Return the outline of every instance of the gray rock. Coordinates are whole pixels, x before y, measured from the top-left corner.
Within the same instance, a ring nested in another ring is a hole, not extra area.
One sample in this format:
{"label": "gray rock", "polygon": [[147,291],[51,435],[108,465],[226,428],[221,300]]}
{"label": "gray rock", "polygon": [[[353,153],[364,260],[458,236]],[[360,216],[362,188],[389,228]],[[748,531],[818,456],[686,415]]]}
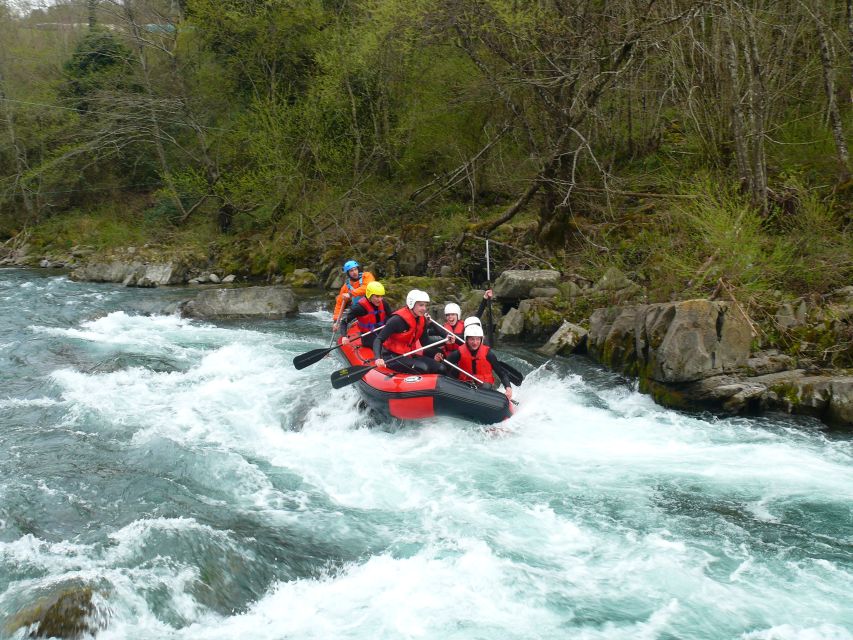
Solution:
{"label": "gray rock", "polygon": [[694,381],[733,370],[746,364],[750,351],[751,329],[740,313],[731,308],[731,303],[721,301],[691,300],[682,302],[614,307],[595,310],[590,319],[589,351],[600,361],[626,373],[637,373],[642,370],[645,376],[659,382],[669,383]]}
{"label": "gray rock", "polygon": [[232,274],[230,274],[222,279],[222,283],[226,284],[233,283],[236,279],[236,275]]}
{"label": "gray rock", "polygon": [[610,267],[594,285],[593,289],[600,291],[616,291],[626,289],[636,285],[631,281],[620,271],[614,267]]}
{"label": "gray rock", "polygon": [[126,262],[114,261],[109,263],[91,263],[75,269],[70,275],[71,280],[99,282],[111,282],[122,283],[126,286],[140,286],[138,283],[143,283],[141,286],[154,286],[180,284],[184,282],[186,269],[176,263],[148,264],[137,262]]}
{"label": "gray rock", "polygon": [[562,295],[566,298],[570,298],[578,296],[583,294],[583,291],[579,285],[572,281],[565,281],[567,282],[562,282],[558,285],[558,289]]}
{"label": "gray rock", "polygon": [[343,286],[345,278],[345,274],[340,271],[340,269],[336,269],[331,271],[325,282],[325,288],[337,291]]}
{"label": "gray rock", "polygon": [[221,280],[217,274],[214,273],[210,273],[212,274],[209,274],[209,281],[215,284],[220,284]]}
{"label": "gray rock", "polygon": [[311,288],[318,287],[320,282],[318,277],[307,269],[301,268],[295,270],[285,278],[285,282],[292,287],[301,288]]}
{"label": "gray rock", "polygon": [[440,276],[445,277],[452,277],[454,273],[453,268],[449,265],[442,265],[439,270]]}
{"label": "gray rock", "polygon": [[796,361],[790,356],[780,353],[776,350],[768,350],[757,353],[748,359],[745,366],[745,372],[751,376],[759,376],[794,369],[796,365]]}
{"label": "gray rock", "polygon": [[512,338],[520,336],[524,329],[524,315],[519,309],[513,308],[505,315],[500,324],[499,333],[501,338]]}
{"label": "gray rock", "polygon": [[221,288],[204,290],[194,299],[187,302],[181,310],[185,316],[197,318],[234,318],[238,317],[281,318],[298,312],[298,306],[291,289],[281,286],[259,286],[243,288]]}
{"label": "gray rock", "polygon": [[554,298],[560,294],[560,289],[555,287],[533,287],[529,293],[530,297],[535,298]]}
{"label": "gray rock", "polygon": [[546,287],[551,288],[556,287],[560,279],[560,272],[553,270],[509,270],[503,272],[494,283],[494,292],[496,297],[502,300],[514,301],[529,298],[532,289]]}
{"label": "gray rock", "polygon": [[574,352],[579,346],[583,344],[588,333],[584,328],[566,321],[565,320],[561,326],[539,350],[543,354],[551,357],[560,354],[565,355]]}
{"label": "gray rock", "polygon": [[804,300],[798,303],[785,303],[780,306],[775,315],[776,322],[782,329],[788,329],[804,325],[806,321],[806,306]]}

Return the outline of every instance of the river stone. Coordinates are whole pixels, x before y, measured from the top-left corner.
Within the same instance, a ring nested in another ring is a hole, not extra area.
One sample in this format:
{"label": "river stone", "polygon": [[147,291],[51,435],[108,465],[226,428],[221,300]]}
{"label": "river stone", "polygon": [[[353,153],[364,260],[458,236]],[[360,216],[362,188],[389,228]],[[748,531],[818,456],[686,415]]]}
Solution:
{"label": "river stone", "polygon": [[731,371],[746,364],[749,355],[752,336],[748,322],[729,302],[701,300],[597,309],[590,318],[589,351],[599,360],[623,372],[637,374],[664,383],[693,381]]}
{"label": "river stone", "polygon": [[556,287],[560,279],[560,272],[553,270],[507,270],[500,275],[494,284],[494,295],[501,300],[520,300],[531,297],[530,293],[532,289],[546,287],[550,288]]}
{"label": "river stone", "polygon": [[559,354],[564,355],[574,352],[585,339],[589,332],[584,328],[564,320],[561,326],[539,350],[542,354],[552,357]]}
{"label": "river stone", "polygon": [[256,286],[258,287],[209,289],[199,293],[197,297],[183,305],[182,310],[183,315],[196,318],[224,318],[251,317],[272,319],[284,317],[298,312],[298,305],[290,288],[282,286]]}
{"label": "river stone", "polygon": [[785,411],[819,417],[829,424],[849,426],[853,425],[853,376],[826,376],[804,375],[800,370],[772,376],[766,376],[750,379],[764,382],[774,393],[774,397]]}
{"label": "river stone", "polygon": [[501,338],[512,338],[520,336],[524,329],[524,314],[516,308],[512,308],[504,317],[501,322],[499,332]]}
{"label": "river stone", "polygon": [[27,638],[59,638],[71,640],[95,636],[97,632],[105,628],[109,620],[109,612],[95,603],[95,593],[90,587],[69,587],[52,596],[42,598],[31,606],[22,610],[6,621],[5,627],[8,632],[30,627]]}
{"label": "river stone", "polygon": [[755,354],[747,360],[745,367],[745,372],[752,376],[760,376],[794,369],[796,365],[796,361],[790,356],[781,353],[776,350],[767,350]]}
{"label": "river stone", "polygon": [[90,263],[74,270],[69,277],[76,281],[107,282],[122,283],[126,286],[155,286],[179,284],[185,281],[186,269],[176,263],[165,263],[145,264],[137,261],[129,262],[114,261],[107,263]]}
{"label": "river stone", "polygon": [[296,288],[314,288],[320,286],[319,277],[307,269],[303,268],[299,268],[295,270],[285,278],[285,282],[289,285]]}

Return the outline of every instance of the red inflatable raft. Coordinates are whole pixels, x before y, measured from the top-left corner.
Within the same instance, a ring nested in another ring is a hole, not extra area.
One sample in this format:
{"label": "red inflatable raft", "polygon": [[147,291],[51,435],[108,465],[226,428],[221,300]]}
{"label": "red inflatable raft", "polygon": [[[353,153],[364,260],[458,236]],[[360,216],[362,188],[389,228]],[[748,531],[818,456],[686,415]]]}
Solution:
{"label": "red inflatable raft", "polygon": [[[493,390],[479,389],[453,378],[437,374],[399,373],[383,368],[370,371],[355,384],[367,405],[373,410],[386,416],[407,420],[441,416],[457,417],[483,424],[494,424],[509,418],[513,412],[513,406],[503,393]],[[374,355],[369,346],[362,346],[358,335],[357,326],[354,322],[348,337],[353,341],[336,351],[347,366],[373,365]],[[364,339],[369,345],[372,341],[373,335]]]}

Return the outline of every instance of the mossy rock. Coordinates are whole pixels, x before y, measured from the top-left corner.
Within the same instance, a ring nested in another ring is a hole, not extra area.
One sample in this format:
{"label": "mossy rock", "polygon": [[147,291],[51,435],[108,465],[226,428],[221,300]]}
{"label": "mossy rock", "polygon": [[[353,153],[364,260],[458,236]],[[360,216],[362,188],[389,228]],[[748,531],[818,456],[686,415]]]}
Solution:
{"label": "mossy rock", "polygon": [[665,385],[645,376],[641,376],[639,380],[639,390],[643,393],[647,393],[652,396],[655,402],[665,407],[676,409],[686,409],[692,407],[683,394],[669,386]]}
{"label": "mossy rock", "polygon": [[10,634],[22,628],[29,629],[26,638],[61,638],[74,640],[87,635],[93,635],[98,631],[106,627],[107,618],[100,614],[93,601],[96,592],[90,587],[67,588],[53,596],[43,598],[30,607],[17,613],[5,624],[5,631]]}
{"label": "mossy rock", "polygon": [[381,279],[386,291],[386,299],[392,308],[398,308],[404,304],[407,293],[413,289],[420,289],[428,293],[434,307],[443,306],[446,300],[460,300],[468,290],[468,286],[462,278],[455,278],[419,276],[404,276],[400,277]]}

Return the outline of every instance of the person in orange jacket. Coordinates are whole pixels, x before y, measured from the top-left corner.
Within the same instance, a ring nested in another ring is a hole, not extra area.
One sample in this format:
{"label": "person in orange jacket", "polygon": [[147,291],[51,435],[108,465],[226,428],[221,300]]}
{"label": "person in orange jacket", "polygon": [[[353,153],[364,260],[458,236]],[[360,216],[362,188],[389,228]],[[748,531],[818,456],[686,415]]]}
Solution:
{"label": "person in orange jacket", "polygon": [[333,314],[333,333],[338,331],[341,315],[347,305],[356,303],[364,297],[367,285],[375,280],[373,274],[369,272],[361,272],[359,263],[354,260],[347,260],[343,266],[343,270],[346,275],[346,280],[339,293],[336,299],[336,305]]}

